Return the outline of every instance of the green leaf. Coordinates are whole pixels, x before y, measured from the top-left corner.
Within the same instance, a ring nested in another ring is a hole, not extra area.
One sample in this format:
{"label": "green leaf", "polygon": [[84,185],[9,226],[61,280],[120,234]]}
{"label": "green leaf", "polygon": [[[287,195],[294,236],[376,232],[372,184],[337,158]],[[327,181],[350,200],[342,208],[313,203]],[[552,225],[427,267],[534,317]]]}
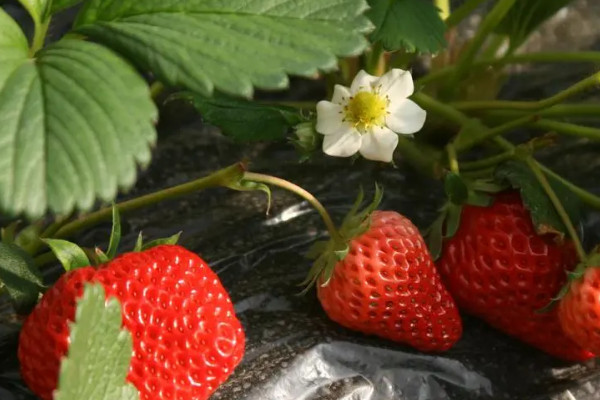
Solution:
{"label": "green leaf", "polygon": [[434,53],[442,49],[447,45],[444,36],[446,27],[439,15],[438,10],[430,1],[424,0],[368,0],[371,7],[367,14],[376,27],[370,37],[372,42],[381,41],[385,49],[391,51],[403,49],[408,52]]}
{"label": "green leaf", "polygon": [[178,232],[178,233],[167,238],[164,238],[156,239],[147,243],[143,245],[141,249],[145,250],[161,245],[173,245],[177,243],[179,239],[182,232]]}
{"label": "green leaf", "polygon": [[[524,162],[518,161],[509,161],[500,165],[496,170],[495,174],[497,179],[508,181],[512,187],[520,189],[521,195],[525,206],[530,212],[536,231],[540,234],[552,233],[564,237],[567,230],[549,198],[535,176]],[[581,217],[581,204],[578,197],[570,190],[559,181],[549,176],[546,176],[551,186],[562,203],[573,224],[577,225]]]}
{"label": "green leaf", "polygon": [[18,0],[22,5],[28,12],[31,15],[32,19],[38,23],[45,21],[47,19],[49,11],[49,4],[51,0]]}
{"label": "green leaf", "polygon": [[191,100],[196,108],[200,111],[204,120],[220,128],[223,134],[237,141],[242,142],[265,140],[282,140],[293,127],[304,120],[298,109],[290,107],[263,105],[245,100],[230,98],[223,96],[218,96],[211,98],[202,95],[187,94],[183,95]]}
{"label": "green leaf", "polygon": [[359,55],[367,45],[363,33],[372,27],[370,23],[362,14],[367,7],[366,0],[251,0],[144,0],[88,0],[74,24],[76,31],[117,50],[131,59],[142,69],[153,71],[159,80],[166,84],[185,87],[195,92],[210,95],[214,89],[230,94],[251,97],[254,86],[267,89],[281,89],[288,85],[287,73],[312,77],[320,70],[331,70],[337,67],[336,56]]}
{"label": "green leaf", "polygon": [[82,2],[84,0],[53,0],[52,3],[51,9],[51,13],[55,13],[62,10],[72,7]]}
{"label": "green leaf", "polygon": [[80,247],[73,243],[60,239],[42,239],[51,249],[66,271],[68,271],[83,267],[90,266],[91,264],[85,252]]}
{"label": "green leaf", "polygon": [[130,364],[133,352],[132,340],[130,332],[121,328],[122,323],[121,308],[119,301],[114,297],[106,301],[104,288],[99,284],[92,285],[86,284],[82,298],[78,302],[75,321],[70,327],[70,343],[67,356],[61,363],[58,387],[54,396],[54,400],[139,400],[139,393],[134,386],[126,382],[126,378]]}
{"label": "green leaf", "polygon": [[112,210],[112,229],[110,237],[109,246],[106,255],[107,259],[113,259],[117,253],[119,244],[121,239],[121,226],[119,209],[113,203]]}
{"label": "green leaf", "polygon": [[27,39],[18,24],[0,7],[0,94],[5,83],[11,75],[16,69],[27,61],[29,51],[29,47]]}
{"label": "green leaf", "polygon": [[42,287],[43,287],[42,278],[31,256],[21,248],[13,244],[0,243],[0,281],[6,289],[12,301],[17,312],[22,313],[28,312],[36,303]]}
{"label": "green leaf", "polygon": [[445,227],[444,238],[449,238],[453,237],[456,233],[459,227],[463,208],[462,205],[458,205],[450,203],[448,204],[447,215],[445,221]]}
{"label": "green leaf", "polygon": [[453,172],[448,172],[445,177],[444,182],[445,192],[449,200],[454,204],[459,205],[463,204],[467,201],[469,194],[469,190],[464,180],[457,174]]}
{"label": "green leaf", "polygon": [[93,207],[96,196],[105,201],[114,200],[118,187],[127,188],[135,182],[137,171],[136,162],[145,165],[150,161],[150,146],[155,140],[156,135],[153,123],[156,117],[156,109],[149,96],[148,87],[129,65],[108,50],[97,44],[71,39],[63,39],[38,53],[35,60],[26,60],[10,75],[0,93],[0,210],[12,215],[24,213],[31,218],[41,217],[48,208],[58,214],[69,214],[75,207],[85,211]]}
{"label": "green leaf", "polygon": [[267,197],[267,206],[266,213],[268,216],[271,206],[272,202],[272,198],[271,191],[269,186],[263,183],[259,182],[255,182],[251,180],[245,179],[241,179],[237,181],[233,181],[225,186],[231,189],[239,191],[261,191],[265,193]]}
{"label": "green leaf", "polygon": [[510,49],[515,50],[522,44],[537,27],[573,0],[532,0],[522,1],[516,1],[495,30],[498,33],[508,35],[510,40]]}

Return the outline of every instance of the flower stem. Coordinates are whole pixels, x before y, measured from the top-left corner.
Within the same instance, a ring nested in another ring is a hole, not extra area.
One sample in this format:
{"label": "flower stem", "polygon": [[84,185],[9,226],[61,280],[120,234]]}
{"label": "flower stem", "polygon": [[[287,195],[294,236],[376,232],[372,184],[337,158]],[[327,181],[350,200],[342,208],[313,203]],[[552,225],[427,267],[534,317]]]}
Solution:
{"label": "flower stem", "polygon": [[547,178],[537,162],[532,156],[527,156],[525,161],[546,193],[546,194],[551,201],[557,213],[561,219],[567,231],[573,242],[579,258],[582,262],[586,259],[586,255],[573,223],[561,202],[553,189],[549,183]]}
{"label": "flower stem", "polygon": [[[208,176],[189,182],[152,193],[119,203],[115,205],[122,214],[166,200],[175,198],[200,190],[212,187],[226,186],[230,183],[242,178],[245,168],[242,163],[237,163],[233,165],[220,170]],[[112,216],[112,207],[106,207],[94,212],[83,216],[63,226],[52,236],[56,238],[65,238],[70,237],[83,230],[104,221],[110,220]]]}
{"label": "flower stem", "polygon": [[472,121],[472,118],[450,106],[445,104],[422,92],[418,92],[413,94],[411,98],[418,104],[425,109],[450,121],[456,126],[460,127]]}
{"label": "flower stem", "polygon": [[339,238],[339,233],[329,214],[325,208],[311,193],[299,186],[283,179],[259,173],[245,172],[243,176],[243,179],[275,186],[294,193],[308,201],[317,211],[320,215],[329,232],[331,238]]}
{"label": "flower stem", "polygon": [[459,169],[459,164],[458,162],[456,150],[454,145],[453,142],[451,142],[447,144],[446,149],[448,157],[449,164],[450,170],[456,174],[459,174],[460,170]]}
{"label": "flower stem", "polygon": [[[538,115],[541,117],[554,117],[558,118],[563,117],[600,117],[600,104],[592,103],[585,103],[581,104],[558,104],[546,109],[538,111]],[[484,110],[482,115],[486,118],[497,119],[512,119],[523,115],[529,111],[521,110],[508,110]]]}
{"label": "flower stem", "polygon": [[525,125],[538,119],[538,115],[527,115],[505,123],[495,127],[486,129],[481,133],[477,135],[472,135],[456,142],[456,152],[464,152],[481,143],[487,141],[510,131],[514,129]]}
{"label": "flower stem", "polygon": [[498,0],[496,4],[483,20],[480,25],[478,30],[473,38],[470,42],[457,63],[453,78],[449,82],[448,87],[453,88],[468,72],[468,70],[472,68],[472,64],[478,53],[488,36],[501,21],[514,4],[516,0]]}
{"label": "flower stem", "polygon": [[383,45],[381,41],[376,41],[372,46],[371,52],[367,53],[366,60],[366,71],[370,74],[376,76],[381,76],[385,71],[385,63],[384,56]]}
{"label": "flower stem", "polygon": [[489,157],[474,161],[465,162],[461,162],[460,165],[463,171],[470,171],[493,167],[501,163],[510,159],[514,156],[514,151],[506,151]]}
{"label": "flower stem", "polygon": [[487,0],[467,0],[459,7],[452,11],[448,18],[446,20],[446,24],[448,28],[455,26],[459,23],[474,11],[481,4]]}
{"label": "flower stem", "polygon": [[600,71],[578,82],[566,89],[552,96],[542,100],[533,102],[521,101],[507,101],[503,100],[481,101],[470,101],[456,102],[452,104],[457,110],[466,111],[486,109],[507,109],[533,111],[538,111],[550,107],[567,99],[587,89],[600,83]]}
{"label": "flower stem", "polygon": [[436,152],[438,150],[426,148],[422,149],[415,141],[399,135],[397,150],[401,155],[403,160],[405,160],[413,166],[417,170],[429,176],[434,179],[440,179],[443,175],[443,168],[439,162],[439,156]]}
{"label": "flower stem", "polygon": [[547,130],[571,136],[586,138],[593,140],[600,141],[600,129],[591,127],[582,126],[574,124],[546,119],[541,119],[530,125],[533,127],[544,130]]}

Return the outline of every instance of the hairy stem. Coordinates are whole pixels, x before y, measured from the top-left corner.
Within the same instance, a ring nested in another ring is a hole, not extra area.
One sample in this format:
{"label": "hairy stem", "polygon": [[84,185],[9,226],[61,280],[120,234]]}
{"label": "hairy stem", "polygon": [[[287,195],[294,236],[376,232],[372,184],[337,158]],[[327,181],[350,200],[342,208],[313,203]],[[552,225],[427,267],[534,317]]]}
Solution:
{"label": "hairy stem", "polygon": [[558,197],[548,181],[546,176],[540,167],[537,161],[530,156],[527,156],[525,161],[546,193],[546,194],[551,201],[557,213],[561,219],[567,231],[573,242],[579,258],[582,262],[586,259],[586,255],[578,235],[572,221]]}
{"label": "hairy stem", "polygon": [[245,172],[243,178],[248,181],[263,183],[269,185],[275,186],[294,193],[301,197],[311,204],[317,211],[320,215],[329,232],[330,236],[333,238],[339,238],[339,233],[332,219],[326,209],[311,193],[299,186],[283,179],[259,173]]}
{"label": "hairy stem", "polygon": [[[152,193],[119,203],[115,205],[121,214],[132,211],[167,200],[176,198],[200,190],[213,187],[226,186],[230,183],[240,179],[243,175],[245,169],[242,163],[238,163],[220,170],[208,176],[189,182]],[[55,238],[67,238],[85,229],[112,218],[112,207],[106,207],[94,212],[83,216],[62,226],[54,235]]]}

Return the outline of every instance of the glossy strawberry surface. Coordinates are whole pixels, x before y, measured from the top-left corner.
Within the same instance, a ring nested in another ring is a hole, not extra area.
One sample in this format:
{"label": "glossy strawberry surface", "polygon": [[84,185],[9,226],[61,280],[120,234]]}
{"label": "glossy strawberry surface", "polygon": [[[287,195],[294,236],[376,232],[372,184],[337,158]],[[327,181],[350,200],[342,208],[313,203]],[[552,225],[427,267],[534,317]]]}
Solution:
{"label": "glossy strawberry surface", "polygon": [[443,284],[421,235],[416,227],[404,216],[392,211],[374,211],[369,230],[351,241],[348,255],[335,266],[332,278],[327,286],[318,286],[318,297],[325,311],[331,319],[348,328],[410,345],[422,351],[443,351],[448,349],[461,337],[462,323],[456,306]]}
{"label": "glossy strawberry surface", "polygon": [[540,309],[547,305],[566,281],[566,272],[575,266],[576,258],[571,244],[556,244],[551,236],[541,236],[536,233],[529,212],[525,208],[517,191],[499,193],[491,207],[464,206],[459,229],[453,237],[445,242],[441,259],[438,264],[446,285],[460,307],[467,312],[483,319],[496,328],[529,344],[557,357],[569,360],[584,360],[593,356],[565,336],[559,323],[556,309],[546,313],[538,313]]}
{"label": "glossy strawberry surface", "polygon": [[574,341],[582,347],[596,354],[600,354],[600,270],[597,266],[586,269],[582,278],[573,281],[567,294],[560,300],[558,311],[560,323],[565,333]]}
{"label": "glossy strawberry surface", "polygon": [[228,294],[222,286],[217,276],[201,258],[180,246],[163,245],[141,252],[125,254],[97,268],[85,267],[66,273],[45,294],[38,305],[25,321],[20,336],[18,353],[23,379],[38,396],[45,400],[52,400],[52,391],[56,388],[60,362],[69,349],[69,324],[74,318],[77,299],[81,296],[85,282],[100,282],[109,296],[119,298],[122,306],[123,324],[131,333],[134,347],[131,364],[127,379],[139,389],[141,400],[206,400],[224,382],[241,360],[244,352],[245,337]]}

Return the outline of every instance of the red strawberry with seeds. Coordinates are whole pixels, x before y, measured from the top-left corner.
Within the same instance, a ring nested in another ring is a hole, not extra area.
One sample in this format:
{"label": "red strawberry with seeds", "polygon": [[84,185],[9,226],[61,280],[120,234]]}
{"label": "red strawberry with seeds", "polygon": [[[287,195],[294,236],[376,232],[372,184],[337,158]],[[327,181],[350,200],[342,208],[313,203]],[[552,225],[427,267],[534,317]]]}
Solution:
{"label": "red strawberry with seeds", "polygon": [[85,282],[99,282],[104,286],[107,296],[115,296],[122,305],[123,324],[132,334],[134,349],[127,379],[138,389],[142,400],[206,400],[228,377],[243,357],[245,340],[241,325],[235,315],[231,300],[216,275],[201,258],[180,246],[172,245],[161,245],[144,251],[128,253],[96,268],[90,267],[79,268],[65,274],[45,293],[40,302],[26,320],[21,331],[18,353],[23,379],[38,396],[45,400],[50,400],[56,387],[61,359],[67,354],[69,345],[69,323],[74,320],[77,299],[81,296]]}
{"label": "red strawberry with seeds", "polygon": [[[318,297],[329,318],[347,328],[409,345],[423,351],[446,351],[461,337],[462,323],[456,306],[443,284],[423,239],[418,230],[407,218],[393,211],[375,211],[369,216],[367,211],[354,220],[351,213],[340,230],[341,235],[350,238],[346,256],[341,260],[332,258],[323,253],[315,265],[321,260],[322,273],[319,278]],[[333,239],[328,245],[336,248]]]}
{"label": "red strawberry with seeds", "polygon": [[578,263],[571,243],[557,244],[551,238],[537,235],[529,213],[525,208],[517,191],[499,193],[490,207],[464,206],[459,227],[455,235],[444,243],[442,256],[438,264],[446,285],[460,307],[466,311],[483,319],[496,328],[529,344],[557,357],[569,360],[584,360],[594,356],[566,336],[559,323],[556,309],[543,313],[538,312],[550,302],[565,282],[567,271]]}
{"label": "red strawberry with seeds", "polygon": [[559,319],[562,327],[567,336],[582,347],[596,354],[600,354],[600,269],[597,263],[593,263],[582,272],[582,276],[574,279],[570,284],[569,291],[560,301],[558,308]]}

